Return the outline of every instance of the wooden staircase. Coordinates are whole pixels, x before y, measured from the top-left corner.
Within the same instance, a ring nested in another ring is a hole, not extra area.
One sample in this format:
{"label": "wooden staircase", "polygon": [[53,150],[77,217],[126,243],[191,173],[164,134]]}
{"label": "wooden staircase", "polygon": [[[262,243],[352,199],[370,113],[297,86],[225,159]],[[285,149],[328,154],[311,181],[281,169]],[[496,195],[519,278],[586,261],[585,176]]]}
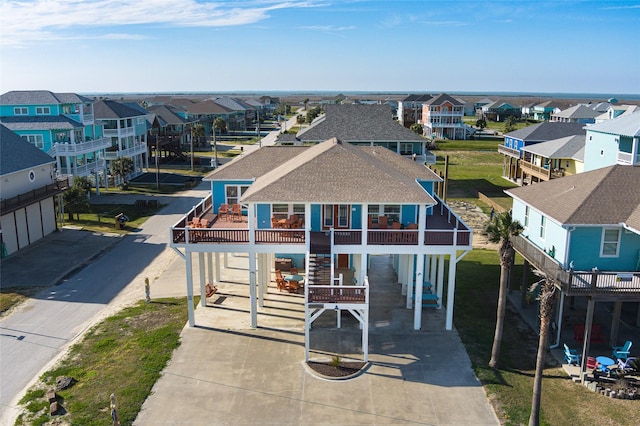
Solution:
{"label": "wooden staircase", "polygon": [[307,280],[308,285],[331,285],[331,254],[310,254],[309,261],[309,274]]}

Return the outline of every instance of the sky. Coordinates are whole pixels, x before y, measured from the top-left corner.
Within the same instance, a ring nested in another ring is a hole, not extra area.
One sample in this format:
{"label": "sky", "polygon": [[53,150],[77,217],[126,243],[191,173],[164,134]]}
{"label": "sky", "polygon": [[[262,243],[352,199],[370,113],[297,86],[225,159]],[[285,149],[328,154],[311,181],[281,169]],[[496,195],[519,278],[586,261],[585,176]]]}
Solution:
{"label": "sky", "polygon": [[583,1],[453,0],[446,1],[272,0],[222,1],[190,0],[0,0],[0,92],[22,90],[85,93],[329,91],[333,92],[454,93],[477,92],[640,94],[640,0]]}

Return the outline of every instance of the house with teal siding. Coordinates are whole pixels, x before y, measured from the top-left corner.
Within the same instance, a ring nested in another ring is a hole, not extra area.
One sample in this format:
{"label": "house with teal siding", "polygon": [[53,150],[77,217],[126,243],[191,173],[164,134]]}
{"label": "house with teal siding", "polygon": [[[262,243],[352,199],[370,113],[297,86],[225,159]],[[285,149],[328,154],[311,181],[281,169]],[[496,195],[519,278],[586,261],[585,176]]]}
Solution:
{"label": "house with teal siding", "polygon": [[584,160],[584,167],[586,171],[616,164],[627,165],[640,165],[640,111],[628,114],[624,114],[612,119],[586,127],[586,138]]}
{"label": "house with teal siding", "polygon": [[143,112],[141,108],[134,108],[113,100],[100,100],[93,105],[95,118],[104,126],[104,136],[110,139],[110,145],[106,150],[105,156],[108,168],[110,162],[118,158],[127,157],[133,160],[133,169],[127,179],[135,177],[143,173],[143,166],[148,170],[147,125],[147,112]]}
{"label": "house with teal siding", "polygon": [[[250,284],[250,298],[247,309],[250,313],[252,327],[258,327],[258,313],[270,291],[284,290],[279,283],[274,290],[274,271],[297,269],[295,288],[287,288],[305,296],[305,328],[307,335],[314,320],[327,311],[351,313],[362,324],[363,348],[366,359],[368,329],[369,295],[368,265],[372,255],[392,256],[399,283],[397,291],[403,295],[403,306],[414,311],[414,329],[421,329],[423,309],[445,309],[445,330],[452,330],[457,262],[472,249],[472,231],[434,192],[434,184],[442,179],[422,164],[379,146],[361,146],[332,139],[309,146],[268,146],[239,157],[210,173],[204,180],[211,183],[211,193],[171,227],[171,247],[185,259],[187,291],[191,301],[194,284],[199,285],[193,274],[195,258],[200,272],[199,286],[203,295],[216,282],[224,265],[219,256],[237,252],[248,257],[248,280]],[[189,325],[195,326],[195,308],[189,305]],[[208,306],[204,296],[200,307]]]}
{"label": "house with teal siding", "polygon": [[299,131],[294,138],[286,134],[277,140],[282,143],[301,144],[319,143],[334,137],[349,143],[360,146],[382,146],[400,155],[412,158],[421,163],[434,164],[436,160],[435,155],[426,149],[427,140],[394,120],[391,108],[386,105],[335,104],[337,105],[323,105],[324,114],[318,117],[307,127]]}
{"label": "house with teal siding", "polygon": [[[640,167],[614,165],[578,174],[505,191],[513,200],[512,217],[523,225],[525,231],[513,241],[515,248],[531,266],[555,280],[562,294],[559,304],[557,323],[561,329],[565,296],[587,298],[588,305],[586,323],[590,325],[595,302],[614,302],[614,312],[611,329],[616,331],[622,303],[627,303],[639,309],[638,318],[640,322],[640,232]],[[618,345],[616,332],[612,331],[609,342],[611,346]],[[583,353],[589,353],[586,345]],[[583,339],[589,342],[589,335]]]}
{"label": "house with teal siding", "polygon": [[92,99],[72,93],[56,93],[43,90],[39,91],[11,91],[0,95],[0,122],[14,132],[55,159],[57,176],[72,178],[78,176],[94,177],[96,182],[107,176],[107,166],[105,158],[106,149],[112,145],[110,139],[104,136],[102,124],[95,119]]}

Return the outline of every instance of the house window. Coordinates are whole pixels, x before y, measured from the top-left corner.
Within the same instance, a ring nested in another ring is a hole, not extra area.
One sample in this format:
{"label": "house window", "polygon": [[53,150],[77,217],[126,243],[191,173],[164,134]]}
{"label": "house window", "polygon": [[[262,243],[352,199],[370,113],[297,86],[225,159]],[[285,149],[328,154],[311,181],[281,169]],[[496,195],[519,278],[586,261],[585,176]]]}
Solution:
{"label": "house window", "polygon": [[526,206],[525,209],[524,226],[527,227],[529,226],[529,221],[530,207],[528,206]]}
{"label": "house window", "polygon": [[43,139],[43,135],[26,135],[22,137],[27,140],[30,143],[34,145],[38,148],[40,149],[44,149]]}
{"label": "house window", "polygon": [[368,205],[368,215],[371,219],[372,223],[378,223],[378,216],[387,216],[389,221],[400,221],[400,215],[401,205]]}
{"label": "house window", "polygon": [[546,218],[545,216],[541,216],[540,229],[540,237],[543,241],[545,239],[546,231]]}
{"label": "house window", "polygon": [[138,118],[137,119],[137,124],[140,125],[145,124],[145,119],[144,117],[140,117]]}
{"label": "house window", "polygon": [[28,108],[26,107],[15,107],[14,110],[14,115],[28,115]]}
{"label": "house window", "polygon": [[248,185],[226,185],[225,188],[226,201],[229,205],[238,204],[240,199],[242,195],[249,187]]}
{"label": "house window", "polygon": [[326,227],[333,227],[334,218],[333,216],[334,206],[332,205],[324,205],[324,213],[323,226]]}
{"label": "house window", "polygon": [[619,253],[619,249],[620,241],[621,234],[620,229],[614,228],[604,228],[602,234],[601,253],[599,254],[603,257],[617,257]]}
{"label": "house window", "polygon": [[272,217],[273,217],[279,220],[288,218],[292,215],[298,215],[298,218],[304,220],[305,213],[305,209],[304,204],[272,204]]}
{"label": "house window", "polygon": [[36,115],[50,115],[50,107],[36,107]]}

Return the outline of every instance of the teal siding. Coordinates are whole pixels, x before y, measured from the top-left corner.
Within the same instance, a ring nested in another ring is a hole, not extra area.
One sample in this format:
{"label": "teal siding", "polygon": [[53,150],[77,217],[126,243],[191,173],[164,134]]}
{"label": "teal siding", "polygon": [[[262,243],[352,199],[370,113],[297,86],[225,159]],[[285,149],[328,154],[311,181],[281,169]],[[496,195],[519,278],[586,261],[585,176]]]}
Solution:
{"label": "teal siding", "polygon": [[567,230],[560,224],[552,220],[546,215],[545,233],[544,238],[540,236],[541,225],[543,215],[531,207],[529,215],[529,225],[525,227],[525,205],[518,200],[514,199],[512,211],[513,219],[521,223],[524,228],[522,235],[538,248],[544,251],[564,266],[566,253]]}
{"label": "teal siding", "polygon": [[259,204],[256,207],[257,229],[267,229],[271,228],[271,204]]}
{"label": "teal siding", "polygon": [[417,211],[417,207],[414,205],[403,205],[401,209],[401,223],[406,226],[410,223],[416,223]]}
{"label": "teal siding", "polygon": [[618,257],[600,257],[602,234],[602,227],[580,227],[574,229],[571,233],[570,252],[569,259],[574,262],[574,270],[591,270],[594,266],[600,270],[623,271],[637,270],[639,255],[640,257],[640,236],[636,234],[622,230]]}
{"label": "teal siding", "polygon": [[587,130],[586,135],[586,140],[584,156],[584,172],[617,164],[618,144],[615,139],[619,137],[615,135],[596,132]]}
{"label": "teal siding", "polygon": [[321,205],[317,204],[312,204],[311,207],[311,230],[314,231],[319,231],[322,229],[321,218]]}
{"label": "teal siding", "polygon": [[363,228],[362,221],[362,205],[352,205],[351,208],[351,228],[354,229],[361,229]]}

